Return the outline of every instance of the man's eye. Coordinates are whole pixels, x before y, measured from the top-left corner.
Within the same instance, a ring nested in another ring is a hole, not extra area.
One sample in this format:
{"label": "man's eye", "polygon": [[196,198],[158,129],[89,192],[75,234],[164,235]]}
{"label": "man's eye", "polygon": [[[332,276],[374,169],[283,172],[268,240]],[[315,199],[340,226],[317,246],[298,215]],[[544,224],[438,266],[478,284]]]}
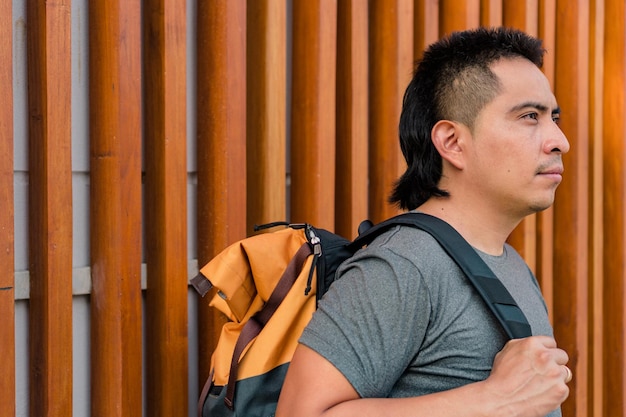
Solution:
{"label": "man's eye", "polygon": [[553,122],[557,124],[561,123],[560,122],[560,114],[553,114],[552,117]]}
{"label": "man's eye", "polygon": [[537,120],[538,118],[538,113],[534,112],[533,112],[522,115],[522,118],[529,119]]}

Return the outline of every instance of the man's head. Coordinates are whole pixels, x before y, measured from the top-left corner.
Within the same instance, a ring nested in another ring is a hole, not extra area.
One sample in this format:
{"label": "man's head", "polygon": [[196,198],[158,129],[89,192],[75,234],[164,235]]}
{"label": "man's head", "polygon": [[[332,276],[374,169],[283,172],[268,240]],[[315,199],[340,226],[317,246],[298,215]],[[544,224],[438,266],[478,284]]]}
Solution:
{"label": "man's head", "polygon": [[544,50],[541,41],[515,29],[505,28],[481,28],[473,30],[454,33],[430,46],[425,52],[405,93],[399,129],[401,148],[408,165],[407,170],[396,184],[390,200],[405,209],[414,209],[433,196],[443,197],[448,195],[447,191],[439,188],[443,168],[441,156],[431,141],[432,128],[441,120],[455,121],[473,129],[476,118],[480,111],[499,94],[500,88],[499,80],[490,67],[502,59],[524,58],[538,67],[542,67]]}

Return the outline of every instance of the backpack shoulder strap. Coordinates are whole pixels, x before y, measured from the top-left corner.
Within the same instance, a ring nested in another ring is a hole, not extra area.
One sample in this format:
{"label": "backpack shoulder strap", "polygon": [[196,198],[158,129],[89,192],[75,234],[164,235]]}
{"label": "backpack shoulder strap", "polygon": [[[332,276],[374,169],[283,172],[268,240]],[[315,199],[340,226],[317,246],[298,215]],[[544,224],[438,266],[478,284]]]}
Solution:
{"label": "backpack shoulder strap", "polygon": [[444,221],[436,217],[422,213],[409,212],[391,218],[371,227],[359,235],[350,245],[355,250],[370,243],[376,237],[393,225],[405,225],[420,228],[433,236],[447,253],[459,266],[484,300],[489,308],[496,317],[510,338],[523,338],[531,335],[531,329],[524,314],[506,288],[471,246],[454,228]]}

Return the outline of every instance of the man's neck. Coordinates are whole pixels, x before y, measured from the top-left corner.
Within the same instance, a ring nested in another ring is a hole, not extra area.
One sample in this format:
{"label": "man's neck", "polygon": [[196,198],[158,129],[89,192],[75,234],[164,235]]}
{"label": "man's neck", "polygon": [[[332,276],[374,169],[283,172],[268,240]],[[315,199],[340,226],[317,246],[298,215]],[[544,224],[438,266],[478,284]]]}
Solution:
{"label": "man's neck", "polygon": [[492,255],[501,255],[506,240],[516,226],[521,222],[522,218],[516,219],[490,212],[483,207],[476,207],[469,205],[460,205],[448,198],[431,198],[416,210],[437,217],[447,222],[453,227],[476,249]]}

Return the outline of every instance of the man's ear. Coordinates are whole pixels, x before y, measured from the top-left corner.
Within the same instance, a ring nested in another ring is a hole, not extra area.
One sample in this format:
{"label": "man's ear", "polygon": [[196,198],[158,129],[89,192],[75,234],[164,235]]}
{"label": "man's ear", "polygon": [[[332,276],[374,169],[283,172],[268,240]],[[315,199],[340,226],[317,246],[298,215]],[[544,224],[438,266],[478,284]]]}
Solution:
{"label": "man's ear", "polygon": [[433,128],[431,134],[432,141],[442,158],[458,169],[463,169],[465,165],[464,143],[469,133],[468,129],[463,125],[459,123],[447,120],[440,120]]}

